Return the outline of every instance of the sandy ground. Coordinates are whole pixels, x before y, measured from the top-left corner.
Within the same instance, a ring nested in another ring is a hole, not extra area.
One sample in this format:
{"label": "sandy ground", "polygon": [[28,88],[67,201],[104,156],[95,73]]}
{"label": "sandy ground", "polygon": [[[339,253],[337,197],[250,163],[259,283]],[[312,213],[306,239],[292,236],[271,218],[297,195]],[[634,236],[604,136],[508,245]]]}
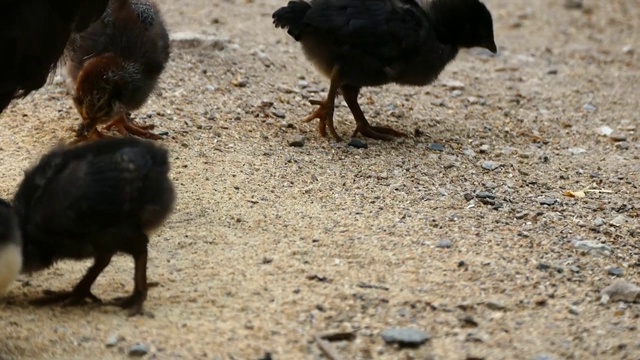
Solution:
{"label": "sandy ground", "polygon": [[[172,172],[179,198],[174,215],[151,240],[149,278],[162,284],[151,290],[145,307],[155,316],[128,318],[122,310],[104,306],[34,308],[26,303],[46,289],[71,289],[90,262],[63,262],[46,271],[18,279],[0,306],[0,359],[124,359],[134,343],[148,345],[147,359],[269,359],[323,359],[313,337],[319,333],[360,329],[354,340],[332,343],[344,359],[640,359],[640,304],[600,303],[600,291],[618,278],[640,284],[640,110],[640,5],[633,1],[586,1],[584,9],[566,9],[562,1],[486,0],[493,13],[500,54],[493,58],[480,51],[463,51],[434,85],[422,88],[391,86],[364,90],[360,101],[369,119],[416,135],[395,143],[367,140],[369,149],[354,149],[319,136],[315,124],[300,121],[311,109],[307,99],[326,94],[328,83],[304,59],[297,43],[271,25],[271,13],[286,1],[265,0],[247,1],[163,0],[160,4],[172,33],[188,31],[215,36],[210,43],[174,42],[172,58],[155,95],[135,116],[170,134],[163,142],[171,151]],[[0,196],[10,199],[26,168],[59,140],[70,140],[79,117],[61,80],[16,103],[0,117]],[[132,259],[119,256],[95,283],[95,294],[107,299],[130,292],[133,281]],[[419,349],[402,349],[384,344],[379,332],[389,328],[408,326],[428,332],[432,338]],[[341,99],[336,114],[337,130],[347,138],[356,125]],[[573,246],[577,239],[608,244],[609,254],[584,253]],[[576,199],[562,194],[587,188],[611,190]],[[288,140],[300,134],[308,139],[303,147],[288,147]],[[496,195],[492,202],[473,197],[482,190]],[[604,125],[614,130],[609,138],[598,133]],[[481,167],[488,160],[501,166],[491,171]],[[445,146],[443,153],[432,149],[432,142]],[[613,266],[621,273],[619,278],[608,273]],[[107,348],[110,336],[122,340]]]}

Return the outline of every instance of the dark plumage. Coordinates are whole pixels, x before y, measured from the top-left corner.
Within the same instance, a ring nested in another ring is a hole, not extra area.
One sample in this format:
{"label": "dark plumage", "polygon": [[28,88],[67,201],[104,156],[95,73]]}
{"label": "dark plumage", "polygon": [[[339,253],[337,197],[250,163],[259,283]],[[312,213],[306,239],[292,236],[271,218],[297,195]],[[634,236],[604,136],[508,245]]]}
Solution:
{"label": "dark plumage", "polygon": [[3,0],[1,9],[0,20],[0,114],[8,105],[12,99],[23,97],[43,86],[62,55],[71,33],[82,31],[102,15],[106,7],[108,0]]}
{"label": "dark plumage", "polygon": [[82,124],[78,131],[78,141],[105,137],[95,126],[106,123],[106,129],[114,128],[123,135],[132,134],[143,137],[157,139],[161,137],[149,131],[153,126],[138,126],[132,123],[127,113],[141,107],[147,100],[154,88],[169,58],[169,37],[158,8],[154,3],[147,0],[111,0],[108,8],[100,20],[94,23],[85,31],[73,37],[68,50],[68,72],[75,84],[74,104],[82,117]]}
{"label": "dark plumage", "polygon": [[433,82],[449,62],[454,59],[460,48],[483,47],[495,53],[497,49],[494,41],[492,18],[487,8],[479,0],[434,0],[427,3],[417,0],[312,0],[308,3],[300,0],[295,0],[274,12],[273,21],[276,27],[285,28],[292,37],[301,43],[306,56],[325,75],[332,80],[325,101],[311,100],[312,104],[320,106],[304,120],[320,119],[319,132],[325,137],[327,127],[334,138],[341,140],[333,125],[333,115],[335,96],[340,90],[357,123],[353,136],[359,133],[366,137],[387,140],[404,134],[388,127],[370,126],[358,104],[357,98],[361,87],[384,85],[390,83],[409,85],[425,85]]}
{"label": "dark plumage", "polygon": [[20,271],[22,263],[21,246],[21,239],[17,219],[10,206],[6,201],[0,199],[0,295],[4,294],[11,283],[13,282]]}
{"label": "dark plumage", "polygon": [[94,264],[72,291],[58,294],[38,301],[43,304],[58,301],[71,305],[83,303],[86,298],[99,301],[90,291],[91,286],[116,253],[121,252],[131,255],[135,260],[134,290],[131,296],[122,301],[121,306],[131,308],[134,314],[140,313],[147,293],[146,273],[148,233],[162,224],[172,210],[175,197],[173,186],[168,176],[169,166],[167,151],[150,142],[129,137],[120,139],[108,139],[72,148],[59,147],[45,155],[34,168],[28,170],[14,198],[14,210],[19,220],[23,241],[23,271],[28,273],[51,267],[57,260],[94,258]]}

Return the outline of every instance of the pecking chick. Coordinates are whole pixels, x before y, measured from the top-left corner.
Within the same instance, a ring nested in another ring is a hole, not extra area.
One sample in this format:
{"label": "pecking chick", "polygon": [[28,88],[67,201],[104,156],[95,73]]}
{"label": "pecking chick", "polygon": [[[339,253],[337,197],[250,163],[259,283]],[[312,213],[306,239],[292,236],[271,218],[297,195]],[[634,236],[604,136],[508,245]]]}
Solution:
{"label": "pecking chick", "polygon": [[101,301],[89,291],[95,280],[107,266],[114,255],[121,252],[132,256],[135,262],[134,287],[133,293],[119,302],[120,306],[131,309],[131,314],[140,314],[147,295],[147,281],[146,277],[148,233],[160,226],[171,213],[175,199],[174,187],[168,176],[169,168],[168,151],[148,141],[128,137],[117,139],[107,139],[89,144],[56,148],[41,158],[38,164],[27,172],[15,196],[13,204],[20,226],[23,242],[23,272],[30,273],[50,267],[58,260],[94,258],[93,264],[72,291],[60,293],[35,301],[40,304],[63,302],[67,305],[83,304],[85,299]]}
{"label": "pecking chick", "polygon": [[153,126],[136,126],[129,118],[128,113],[141,107],[147,100],[154,88],[169,58],[169,37],[158,8],[153,2],[146,0],[111,0],[108,7],[101,20],[94,23],[85,31],[73,37],[68,47],[68,62],[67,71],[75,85],[74,104],[82,118],[82,123],[77,132],[78,137],[77,142],[87,139],[95,139],[107,137],[97,129],[97,125],[106,124],[105,129],[115,128],[122,136],[131,134],[152,139],[160,139],[160,136],[149,131]]}
{"label": "pecking chick", "polygon": [[0,83],[0,114],[14,98],[21,98],[42,87],[46,82],[50,73],[56,66],[72,33],[82,31],[101,16],[105,10],[108,0],[95,0],[91,1],[75,0],[2,0],[0,8]]}
{"label": "pecking chick", "polygon": [[334,127],[333,116],[335,98],[339,90],[355,119],[357,125],[352,137],[357,134],[376,139],[389,140],[405,134],[388,127],[370,125],[359,106],[357,98],[362,87],[379,86],[390,83],[421,86],[433,82],[449,62],[455,58],[460,48],[483,47],[494,53],[498,51],[494,41],[492,17],[486,6],[477,0],[433,0],[429,2],[418,0],[313,0],[309,2],[294,0],[273,13],[273,22],[277,28],[285,28],[294,39],[300,42],[307,58],[326,76],[330,78],[330,87],[325,100],[310,100],[311,104],[320,106],[303,121],[319,120],[319,133],[325,137],[327,128],[335,140],[341,140]]}
{"label": "pecking chick", "polygon": [[19,273],[22,265],[21,242],[21,238],[17,220],[15,215],[12,210],[10,204],[3,200],[0,200],[0,295],[3,295],[7,289],[13,282]]}

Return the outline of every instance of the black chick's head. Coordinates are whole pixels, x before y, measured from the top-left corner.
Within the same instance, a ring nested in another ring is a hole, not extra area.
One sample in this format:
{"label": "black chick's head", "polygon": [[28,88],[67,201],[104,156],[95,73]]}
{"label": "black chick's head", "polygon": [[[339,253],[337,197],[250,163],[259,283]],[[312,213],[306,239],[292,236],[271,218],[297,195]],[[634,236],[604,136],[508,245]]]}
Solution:
{"label": "black chick's head", "polygon": [[76,80],[76,86],[73,101],[76,108],[85,122],[94,124],[105,123],[127,111],[121,103],[122,95],[130,72],[135,72],[135,69],[125,64],[123,60],[114,54],[109,53],[107,54],[98,56],[88,61],[82,69]]}
{"label": "black chick's head", "polygon": [[487,49],[493,53],[497,53],[497,47],[495,43],[493,29],[493,22],[491,14],[486,6],[478,0],[434,0],[430,6],[430,13],[436,25],[437,36],[441,41],[465,48],[479,47]]}

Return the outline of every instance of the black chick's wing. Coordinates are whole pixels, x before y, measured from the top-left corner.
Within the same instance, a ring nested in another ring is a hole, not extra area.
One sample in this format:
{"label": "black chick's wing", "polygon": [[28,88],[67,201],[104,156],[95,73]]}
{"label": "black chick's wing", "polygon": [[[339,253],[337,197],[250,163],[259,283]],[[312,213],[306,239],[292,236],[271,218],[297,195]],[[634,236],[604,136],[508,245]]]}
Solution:
{"label": "black chick's wing", "polygon": [[387,65],[402,57],[411,55],[419,50],[419,46],[429,30],[425,12],[414,1],[372,0],[315,0],[303,19],[306,30],[328,38],[339,50],[343,61],[356,57],[363,57],[368,58],[372,61]]}

